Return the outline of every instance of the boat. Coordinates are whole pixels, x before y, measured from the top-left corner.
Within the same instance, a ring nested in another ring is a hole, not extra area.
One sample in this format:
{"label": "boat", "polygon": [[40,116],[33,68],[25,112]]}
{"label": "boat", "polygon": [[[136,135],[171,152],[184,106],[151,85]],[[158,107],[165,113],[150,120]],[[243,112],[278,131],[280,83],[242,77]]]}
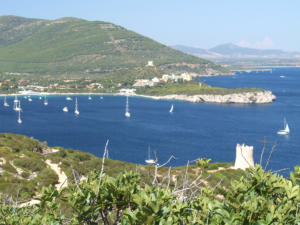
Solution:
{"label": "boat", "polygon": [[148,147],[148,158],[144,161],[148,164],[155,164],[157,160],[152,159],[150,156],[150,144]]}
{"label": "boat", "polygon": [[281,75],[280,78],[285,78],[285,76],[283,75]]}
{"label": "boat", "polygon": [[66,98],[67,101],[72,101],[72,98],[68,96]]}
{"label": "boat", "polygon": [[31,102],[32,102],[32,100],[29,96],[28,98],[28,101]]}
{"label": "boat", "polygon": [[44,100],[44,105],[47,106],[48,105],[48,101],[45,95]]}
{"label": "boat", "polygon": [[92,100],[92,98],[89,94],[88,100]]}
{"label": "boat", "polygon": [[74,113],[77,115],[79,115],[78,104],[77,98],[76,96],[75,109]]}
{"label": "boat", "polygon": [[126,106],[125,113],[125,117],[129,118],[131,115],[129,111],[129,107],[128,96],[126,96]]}
{"label": "boat", "polygon": [[20,125],[22,123],[21,116],[20,118],[21,111],[19,109],[18,114],[18,119],[17,121]]}
{"label": "boat", "polygon": [[289,126],[287,122],[286,123],[286,119],[284,119],[284,129],[282,130],[280,130],[276,133],[279,135],[288,135],[290,132]]}
{"label": "boat", "polygon": [[42,100],[42,97],[40,95],[39,100]]}
{"label": "boat", "polygon": [[7,103],[6,96],[5,96],[3,105],[6,107],[9,107],[9,104]]}
{"label": "boat", "polygon": [[68,112],[68,107],[65,106],[62,110],[64,111],[62,112]]}
{"label": "boat", "polygon": [[16,110],[18,107],[18,103],[19,101],[16,95],[15,98],[13,102],[14,102],[13,108],[16,112],[18,110]]}
{"label": "boat", "polygon": [[20,100],[17,100],[17,102],[14,101],[14,110],[17,111],[21,111],[22,109],[21,110],[21,105]]}
{"label": "boat", "polygon": [[103,96],[100,96],[100,99],[103,99]]}
{"label": "boat", "polygon": [[169,112],[172,113],[173,113],[174,105],[172,104],[170,109]]}

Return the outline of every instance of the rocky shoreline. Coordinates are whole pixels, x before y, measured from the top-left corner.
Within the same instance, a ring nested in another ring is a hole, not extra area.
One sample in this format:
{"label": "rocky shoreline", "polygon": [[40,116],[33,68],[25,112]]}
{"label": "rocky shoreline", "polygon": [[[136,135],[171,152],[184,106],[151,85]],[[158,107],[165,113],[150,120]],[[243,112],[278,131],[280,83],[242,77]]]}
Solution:
{"label": "rocky shoreline", "polygon": [[[224,104],[228,103],[249,104],[261,104],[270,103],[274,101],[277,97],[270,91],[259,91],[257,92],[252,92],[238,93],[223,95],[195,95],[191,96],[185,95],[177,95],[177,94],[161,96],[154,96],[134,94],[129,94],[130,96],[134,96],[154,99],[157,100],[178,100],[191,102],[196,103],[200,102],[213,103],[219,103]],[[123,96],[125,94],[115,93],[38,93],[37,95],[119,95]],[[0,94],[0,96],[26,96],[23,94]]]}
{"label": "rocky shoreline", "polygon": [[238,93],[223,95],[195,95],[191,96],[183,95],[175,95],[157,96],[137,95],[137,96],[155,99],[158,100],[166,99],[171,100],[181,100],[195,103],[199,102],[216,103],[220,103],[224,104],[228,103],[249,104],[262,104],[269,103],[273,102],[276,98],[276,96],[270,91],[260,91],[258,92],[252,92]]}

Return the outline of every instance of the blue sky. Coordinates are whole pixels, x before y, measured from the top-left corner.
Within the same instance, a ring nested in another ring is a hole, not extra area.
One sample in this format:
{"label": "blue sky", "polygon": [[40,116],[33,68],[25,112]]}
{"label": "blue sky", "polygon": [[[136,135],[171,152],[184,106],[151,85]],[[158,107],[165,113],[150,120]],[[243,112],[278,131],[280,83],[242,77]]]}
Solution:
{"label": "blue sky", "polygon": [[63,17],[78,17],[89,20],[99,20],[112,22],[168,45],[180,44],[185,45],[204,48],[209,48],[219,44],[231,42],[236,43],[242,46],[260,48],[274,48],[286,50],[295,50],[300,51],[300,0],[294,0],[285,1],[281,0],[212,0],[208,1],[200,0],[154,0],[150,1],[136,0],[2,0],[0,7],[0,15],[14,15],[34,18],[55,19]]}

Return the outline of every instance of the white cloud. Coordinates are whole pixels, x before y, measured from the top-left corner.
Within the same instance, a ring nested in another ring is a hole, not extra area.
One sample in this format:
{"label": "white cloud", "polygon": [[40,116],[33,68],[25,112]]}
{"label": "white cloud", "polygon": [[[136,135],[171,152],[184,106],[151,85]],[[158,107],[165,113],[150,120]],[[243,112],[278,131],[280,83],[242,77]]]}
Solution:
{"label": "white cloud", "polygon": [[242,40],[235,44],[239,45],[238,46],[250,48],[265,49],[274,48],[274,43],[272,39],[268,37],[265,37],[263,40],[254,42],[255,43],[251,43],[245,40]]}

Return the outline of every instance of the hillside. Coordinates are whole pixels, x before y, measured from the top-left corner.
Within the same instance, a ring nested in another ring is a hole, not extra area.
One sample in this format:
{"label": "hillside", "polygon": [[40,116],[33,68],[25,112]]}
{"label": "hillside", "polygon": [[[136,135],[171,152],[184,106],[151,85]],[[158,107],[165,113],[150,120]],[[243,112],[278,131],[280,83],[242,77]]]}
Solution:
{"label": "hillside", "polygon": [[108,159],[103,160],[90,154],[78,151],[56,147],[57,151],[51,150],[46,144],[25,136],[9,134],[0,134],[0,168],[0,224],[24,225],[53,224],[108,224],[236,224],[298,224],[300,220],[299,208],[300,202],[300,167],[295,167],[295,172],[291,172],[290,178],[284,178],[275,173],[264,171],[260,165],[245,171],[231,169],[229,163],[218,163],[210,164],[209,160],[203,159],[197,161],[196,165],[190,165],[174,168],[169,167],[137,165]]}
{"label": "hillside", "polygon": [[129,70],[140,67],[144,67],[148,61],[153,61],[156,67],[165,71],[176,71],[205,72],[206,69],[213,69],[218,73],[227,71],[227,70],[209,61],[180,52],[134,32],[117,25],[111,23],[99,21],[88,21],[76,18],[64,18],[53,20],[30,19],[12,16],[0,16],[0,72],[7,74],[11,73],[40,75],[47,74],[73,74],[85,77],[91,74],[111,74],[117,72]]}
{"label": "hillside", "polygon": [[[80,177],[88,176],[89,173],[94,170],[100,171],[102,163],[102,159],[95,156],[89,153],[71,149],[66,149],[59,147],[49,148],[45,142],[41,142],[32,138],[20,135],[7,133],[0,133],[0,198],[3,194],[15,197],[19,191],[19,199],[24,201],[29,199],[41,191],[42,187],[59,184],[59,178],[57,173],[50,166],[49,162],[58,166],[61,170],[68,178],[68,185],[74,181],[74,172]],[[106,159],[105,164],[105,173],[111,176],[117,176],[121,171],[139,170],[144,182],[151,183],[154,173],[154,167],[152,166],[134,164],[126,162],[122,162],[117,160]],[[228,186],[232,179],[239,178],[243,172],[229,169],[228,171],[223,171],[217,172],[207,180],[211,185],[215,185],[219,180],[221,176],[225,176],[223,184]],[[172,176],[178,177],[178,182],[182,182],[185,167],[177,167],[172,169]],[[230,167],[232,163],[211,163],[207,170],[213,170],[219,167]],[[189,169],[190,177],[192,178],[198,175],[195,173],[196,165],[191,165]],[[160,177],[167,174],[168,168],[164,167],[159,169]],[[203,177],[207,177],[209,173],[205,172]]]}

